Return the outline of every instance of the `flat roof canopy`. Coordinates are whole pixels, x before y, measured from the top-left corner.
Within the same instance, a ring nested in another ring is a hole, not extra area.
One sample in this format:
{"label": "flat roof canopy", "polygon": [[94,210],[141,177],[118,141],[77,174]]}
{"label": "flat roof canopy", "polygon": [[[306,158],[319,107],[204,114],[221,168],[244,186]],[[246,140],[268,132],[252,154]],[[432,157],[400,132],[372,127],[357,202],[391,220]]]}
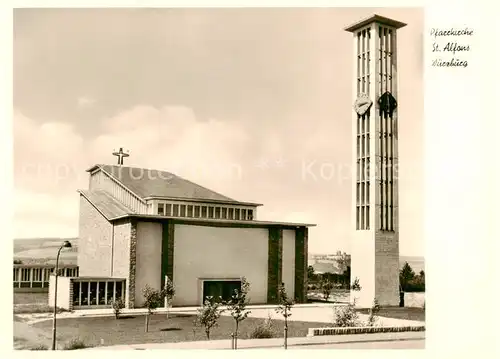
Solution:
{"label": "flat roof canopy", "polygon": [[374,15],[359,21],[343,29],[349,32],[354,32],[361,28],[366,26],[374,22],[380,23],[378,24],[389,26],[398,29],[403,27],[407,25],[407,24],[389,18],[374,14]]}

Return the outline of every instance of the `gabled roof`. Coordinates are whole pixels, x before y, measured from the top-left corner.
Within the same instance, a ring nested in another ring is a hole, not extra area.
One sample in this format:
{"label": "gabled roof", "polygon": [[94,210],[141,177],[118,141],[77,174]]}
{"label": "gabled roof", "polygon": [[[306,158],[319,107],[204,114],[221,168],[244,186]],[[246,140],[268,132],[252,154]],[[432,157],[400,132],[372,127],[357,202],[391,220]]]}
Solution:
{"label": "gabled roof", "polygon": [[184,200],[227,203],[256,206],[260,206],[261,204],[237,201],[180,177],[172,173],[160,170],[110,165],[96,165],[86,171],[93,172],[100,169],[118,181],[132,192],[144,200],[152,198],[180,199]]}
{"label": "gabled roof", "polygon": [[84,197],[108,220],[113,220],[114,218],[126,216],[134,212],[128,208],[105,191],[103,190],[97,190],[89,191],[79,190],[78,192]]}

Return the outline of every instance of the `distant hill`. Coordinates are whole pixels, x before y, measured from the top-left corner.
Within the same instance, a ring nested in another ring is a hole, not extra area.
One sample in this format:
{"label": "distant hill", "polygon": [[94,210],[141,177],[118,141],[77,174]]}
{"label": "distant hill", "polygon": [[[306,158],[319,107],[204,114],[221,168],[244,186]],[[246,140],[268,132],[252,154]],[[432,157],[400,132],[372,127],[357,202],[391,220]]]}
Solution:
{"label": "distant hill", "polygon": [[64,248],[61,252],[60,261],[61,264],[77,264],[77,253],[78,247],[77,238],[31,238],[29,239],[14,239],[14,259],[18,259],[27,264],[29,263],[54,264],[56,259],[58,249],[65,240],[71,241],[72,248],[68,249]]}

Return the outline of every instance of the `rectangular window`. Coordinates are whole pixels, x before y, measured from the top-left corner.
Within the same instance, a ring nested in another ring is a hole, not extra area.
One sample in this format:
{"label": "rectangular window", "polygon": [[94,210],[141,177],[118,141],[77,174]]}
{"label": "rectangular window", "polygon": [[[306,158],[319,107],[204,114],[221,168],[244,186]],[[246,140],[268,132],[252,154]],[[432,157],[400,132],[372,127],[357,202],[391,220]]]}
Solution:
{"label": "rectangular window", "polygon": [[186,205],[180,205],[180,217],[185,217],[186,215]]}
{"label": "rectangular window", "polygon": [[369,206],[367,206],[366,209],[366,229],[369,230],[370,228],[370,215]]}
{"label": "rectangular window", "polygon": [[168,203],[164,206],[166,207],[165,215],[168,216],[172,216],[172,204]]}
{"label": "rectangular window", "polygon": [[194,216],[197,218],[201,217],[200,216],[200,206],[195,206],[194,211]]}
{"label": "rectangular window", "polygon": [[165,213],[164,206],[166,206],[162,203],[158,203],[158,215],[159,215],[163,216]]}
{"label": "rectangular window", "polygon": [[172,216],[176,217],[179,216],[179,205],[177,204],[173,204],[173,211]]}
{"label": "rectangular window", "polygon": [[246,209],[242,209],[241,212],[241,220],[245,220],[247,219],[246,214],[247,209],[246,211]]}
{"label": "rectangular window", "polygon": [[222,207],[224,208],[222,208],[222,212],[221,216],[223,219],[227,219],[227,208]]}
{"label": "rectangular window", "polygon": [[202,206],[201,217],[203,218],[207,218],[207,208],[206,206]]}
{"label": "rectangular window", "polygon": [[214,218],[214,207],[209,206],[208,209],[208,218]]}
{"label": "rectangular window", "polygon": [[247,219],[249,220],[253,220],[253,209],[252,211],[251,209],[247,211]]}
{"label": "rectangular window", "polygon": [[187,208],[187,217],[193,217],[193,207],[192,205],[188,205]]}
{"label": "rectangular window", "polygon": [[215,217],[216,219],[220,219],[221,215],[221,209],[220,207],[216,207],[215,210]]}
{"label": "rectangular window", "polygon": [[240,220],[240,209],[236,208],[235,211],[235,218],[236,220]]}
{"label": "rectangular window", "polygon": [[229,208],[228,212],[229,214],[229,219],[233,219],[234,217],[234,210],[233,208]]}

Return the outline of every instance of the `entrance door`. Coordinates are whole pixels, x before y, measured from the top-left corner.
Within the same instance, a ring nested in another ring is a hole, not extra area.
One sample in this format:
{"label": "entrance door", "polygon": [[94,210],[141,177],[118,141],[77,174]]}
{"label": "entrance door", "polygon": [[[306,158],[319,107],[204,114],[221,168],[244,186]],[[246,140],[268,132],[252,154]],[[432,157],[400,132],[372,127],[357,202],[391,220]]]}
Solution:
{"label": "entrance door", "polygon": [[241,280],[226,280],[228,281],[220,280],[207,280],[203,282],[203,298],[204,302],[207,297],[212,297],[212,301],[225,301],[229,300],[234,293],[235,290],[241,290]]}

